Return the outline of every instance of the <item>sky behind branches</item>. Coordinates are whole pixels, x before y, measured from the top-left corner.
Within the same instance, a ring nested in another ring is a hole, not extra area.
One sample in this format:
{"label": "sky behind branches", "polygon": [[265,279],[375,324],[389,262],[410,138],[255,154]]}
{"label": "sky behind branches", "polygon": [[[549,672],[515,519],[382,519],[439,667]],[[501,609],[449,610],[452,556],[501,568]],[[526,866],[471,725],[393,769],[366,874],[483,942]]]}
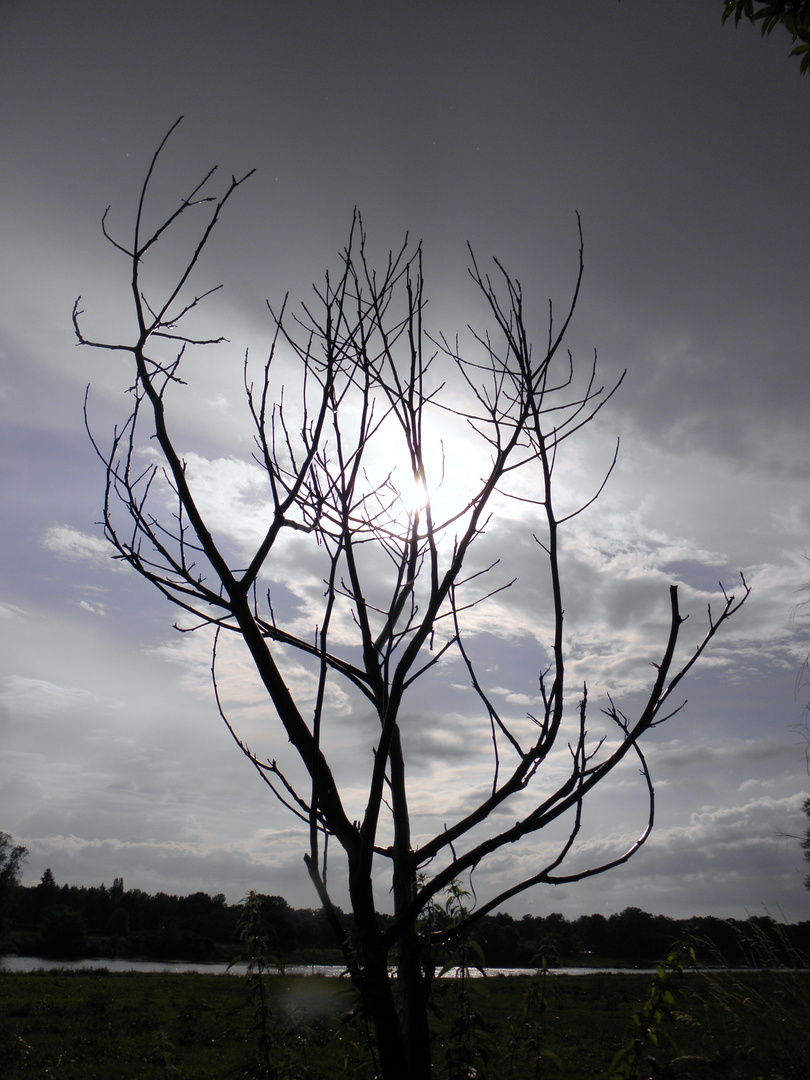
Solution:
{"label": "sky behind branches", "polygon": [[[621,438],[619,462],[601,499],[566,530],[563,553],[572,701],[586,677],[595,725],[608,692],[631,708],[665,642],[669,584],[680,583],[687,649],[703,635],[707,606],[746,575],[752,598],[684,688],[685,710],[653,735],[649,758],[658,793],[655,835],[631,864],[601,880],[519,896],[512,912],[610,913],[631,905],[676,916],[781,911],[792,921],[808,916],[799,848],[778,835],[802,831],[807,782],[797,678],[810,636],[800,602],[810,527],[808,435],[810,88],[780,35],[721,25],[722,3],[674,4],[665,0],[406,4],[150,2],[119,4],[0,2],[0,65],[4,158],[0,181],[0,407],[2,414],[0,565],[0,827],[30,848],[26,884],[51,868],[58,883],[95,884],[115,878],[148,891],[224,893],[235,902],[250,888],[316,905],[301,859],[306,839],[255,778],[218,717],[210,687],[210,641],[171,630],[178,613],[109,555],[98,529],[104,476],[83,428],[85,386],[94,430],[104,440],[125,414],[129,374],[119,357],[76,348],[69,313],[81,293],[88,335],[123,342],[132,331],[127,263],[101,236],[103,212],[115,237],[129,237],[142,177],[163,134],[183,114],[155,177],[153,221],[218,163],[220,192],[231,175],[258,170],[230,203],[194,287],[224,284],[199,319],[230,342],[194,360],[175,405],[184,450],[217,528],[238,551],[261,531],[262,509],[240,388],[245,350],[261,363],[273,334],[265,301],[304,300],[346,243],[355,206],[381,259],[408,234],[422,241],[430,328],[451,335],[482,323],[481,300],[467,274],[469,241],[482,268],[495,255],[522,284],[530,329],[539,348],[546,340],[549,297],[562,313],[576,278],[579,212],[585,240],[585,282],[566,345],[587,369],[596,349],[606,385],[628,369],[621,390],[561,463],[559,499],[572,505],[596,490]],[[513,506],[482,540],[481,559],[499,556],[518,586],[478,613],[476,644],[493,694],[517,720],[533,709],[543,628],[531,519]],[[462,672],[450,670],[415,696],[408,725],[416,822],[429,820],[436,791],[464,808],[482,750]],[[597,800],[584,835],[582,858],[602,859],[632,840],[645,815],[640,778],[627,768]],[[277,727],[244,657],[228,648],[221,659],[229,710],[258,748],[276,754]],[[343,781],[361,800],[366,731],[355,700],[336,696],[334,712]],[[272,572],[304,626],[311,612],[318,576],[290,549]],[[476,886],[484,895],[546,852],[546,839],[504,854]],[[448,432],[448,469],[474,459],[458,433]],[[290,659],[287,678],[307,702],[309,673]],[[182,258],[181,231],[165,265]]]}

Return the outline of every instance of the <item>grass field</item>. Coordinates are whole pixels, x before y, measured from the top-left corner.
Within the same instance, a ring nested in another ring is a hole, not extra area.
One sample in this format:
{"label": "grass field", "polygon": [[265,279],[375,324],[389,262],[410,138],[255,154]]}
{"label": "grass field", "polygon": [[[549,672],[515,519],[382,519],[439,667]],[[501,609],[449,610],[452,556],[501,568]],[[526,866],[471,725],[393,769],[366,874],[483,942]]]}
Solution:
{"label": "grass field", "polygon": [[[437,1080],[457,1076],[463,1054],[475,1064],[477,1080],[565,1076],[577,1080],[610,1076],[614,1055],[637,1037],[642,1069],[620,1075],[783,1080],[807,1080],[810,1075],[810,973],[759,973],[749,975],[690,973],[670,984],[645,1012],[643,1003],[651,1001],[649,975],[519,976],[460,982],[442,979],[436,995],[437,1035],[434,1056]],[[112,1080],[164,1077],[189,1080],[260,1077],[246,978],[221,975],[114,974],[99,972],[0,974],[0,1077]],[[343,979],[273,976],[267,980],[271,996],[272,1056],[279,1080],[373,1079],[374,1068],[355,994]]]}

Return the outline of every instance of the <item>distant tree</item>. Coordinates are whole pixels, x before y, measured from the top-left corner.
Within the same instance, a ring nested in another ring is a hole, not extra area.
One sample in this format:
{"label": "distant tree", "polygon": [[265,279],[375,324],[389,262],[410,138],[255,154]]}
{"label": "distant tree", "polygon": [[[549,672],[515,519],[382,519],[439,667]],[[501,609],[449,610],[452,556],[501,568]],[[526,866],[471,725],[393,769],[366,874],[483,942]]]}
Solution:
{"label": "distant tree", "polygon": [[[809,826],[801,842],[801,846],[803,851],[805,861],[810,862],[810,826]],[[802,810],[810,820],[810,797],[804,801]],[[805,888],[810,889],[810,873],[804,879]]]}
{"label": "distant tree", "polygon": [[267,937],[275,954],[283,958],[287,951],[297,948],[299,941],[299,922],[294,911],[282,897],[259,894],[253,894],[256,899]]}
{"label": "distant tree", "polygon": [[789,32],[795,45],[790,54],[801,57],[800,74],[810,70],[810,0],[777,0],[757,6],[753,0],[724,0],[723,23],[733,16],[736,26],[744,15],[753,24],[760,21],[762,36],[770,35],[773,29],[780,24]]}
{"label": "distant tree", "polygon": [[117,907],[111,913],[108,919],[106,927],[106,932],[116,938],[126,937],[130,930],[130,925],[128,913],[123,907]]}
{"label": "distant tree", "polygon": [[599,913],[586,916],[582,916],[577,922],[584,952],[597,956],[605,956],[608,952],[609,927],[607,919]]}
{"label": "distant tree", "polygon": [[611,955],[622,959],[655,961],[669,953],[678,937],[677,925],[664,916],[654,916],[635,907],[629,907],[617,914],[611,915],[608,921],[608,941]]}
{"label": "distant tree", "polygon": [[50,868],[46,868],[37,887],[39,889],[44,893],[51,894],[55,892],[57,887],[53,874]]}
{"label": "distant tree", "polygon": [[88,942],[86,925],[79,911],[61,905],[52,909],[48,915],[40,933],[40,946],[42,955],[49,958],[68,959],[80,959],[86,957]]}
{"label": "distant tree", "polygon": [[15,845],[12,836],[5,832],[0,832],[0,939],[4,938],[9,929],[14,905],[13,901],[19,886],[21,875],[21,864],[27,858],[28,852],[26,847],[22,845]]}
{"label": "distant tree", "polygon": [[559,965],[562,958],[571,956],[576,951],[572,942],[572,926],[561,913],[554,912],[543,917],[525,917],[520,923],[526,937],[530,936],[536,945],[528,962],[535,965],[545,963],[549,966]]}
{"label": "distant tree", "polygon": [[[137,330],[130,341],[103,343],[85,334],[79,297],[73,312],[78,343],[131,359],[130,413],[105,447],[92,440],[107,473],[102,526],[117,556],[214,635],[214,690],[224,721],[263,781],[308,831],[307,869],[377,1036],[383,1080],[426,1080],[431,1075],[430,956],[486,914],[535,885],[577,882],[626,862],[641,848],[653,828],[653,784],[640,741],[674,712],[673,693],[717,633],[749,595],[725,595],[694,652],[675,662],[682,616],[676,586],[669,589],[669,630],[643,703],[633,719],[608,699],[611,738],[589,738],[585,686],[573,693],[565,684],[564,595],[560,557],[561,528],[599,496],[605,482],[579,507],[558,510],[552,484],[562,453],[618,388],[599,384],[595,359],[580,377],[562,344],[576,306],[584,267],[581,243],[572,299],[559,324],[549,316],[547,342],[533,351],[521,285],[496,261],[496,285],[472,257],[471,275],[485,319],[465,353],[455,338],[426,334],[421,245],[404,244],[375,271],[357,215],[339,269],[291,319],[285,301],[273,314],[274,341],[255,385],[246,359],[244,383],[256,465],[262,470],[264,537],[245,557],[207,516],[188,457],[187,434],[173,425],[170,410],[186,352],[224,340],[192,329],[203,294],[187,293],[188,282],[228,201],[250,175],[232,179],[221,199],[205,194],[208,176],[157,225],[147,225],[147,194],[168,134],[153,157],[140,196],[132,240],[113,240],[104,215],[103,232],[128,263]],[[548,611],[531,616],[537,638],[538,703],[526,720],[515,720],[500,708],[475,653],[481,609],[512,584],[489,551],[496,516],[516,500],[532,514],[524,530],[547,574]],[[492,748],[488,773],[469,777],[465,806],[440,806],[441,787],[435,789],[436,834],[415,835],[408,782],[414,687],[436,677],[452,658],[480,710],[480,746]],[[222,635],[234,635],[245,644],[280,723],[279,745],[292,744],[302,772],[253,753],[227,718],[216,674]],[[636,762],[647,804],[642,827],[633,841],[595,865],[572,864],[589,794],[626,760]],[[537,857],[526,873],[430,934],[426,913],[463,878],[555,823],[566,826],[558,851]],[[360,798],[339,781],[345,729],[335,721],[335,690],[363,705],[355,734],[367,736],[368,782]],[[170,228],[206,204],[210,212],[173,283],[146,273]],[[481,456],[464,458],[471,491],[442,511],[443,434],[452,422],[464,428]],[[306,628],[285,612],[273,590],[288,572],[275,564],[293,544],[298,565],[314,568],[309,600],[321,606]],[[345,855],[352,923],[345,920],[327,883],[328,854],[337,843]],[[292,655],[310,674],[314,695],[295,696],[287,672]],[[292,359],[298,364],[299,402],[283,391],[275,372]],[[379,895],[392,897],[393,917],[377,914]],[[455,379],[451,389],[437,373],[437,355]],[[542,766],[551,758],[555,771],[541,784]]]}
{"label": "distant tree", "polygon": [[28,855],[28,849],[22,845],[15,845],[12,836],[5,832],[0,832],[0,935],[4,934],[7,927],[7,917],[13,892],[19,884],[21,876],[21,865]]}
{"label": "distant tree", "polygon": [[60,889],[56,883],[51,869],[47,867],[38,884],[33,888],[27,889],[25,902],[21,909],[24,914],[25,923],[30,927],[39,929],[43,925],[46,912],[60,901]]}

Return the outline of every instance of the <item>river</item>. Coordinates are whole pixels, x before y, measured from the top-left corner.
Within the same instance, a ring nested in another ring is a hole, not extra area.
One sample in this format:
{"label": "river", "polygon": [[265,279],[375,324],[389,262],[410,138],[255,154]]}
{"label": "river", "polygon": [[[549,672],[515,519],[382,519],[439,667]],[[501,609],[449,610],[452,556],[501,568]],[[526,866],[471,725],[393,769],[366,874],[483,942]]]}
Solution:
{"label": "river", "polygon": [[[0,973],[29,972],[40,970],[59,970],[70,971],[102,968],[112,972],[136,972],[174,974],[185,973],[224,974],[246,974],[245,964],[237,964],[230,968],[224,963],[163,962],[117,959],[51,960],[37,957],[17,956],[2,956],[0,960]],[[652,973],[653,968],[616,968],[562,967],[549,970],[549,974],[566,975]],[[345,967],[338,965],[290,965],[285,968],[285,973],[291,975],[318,975],[330,977],[338,977],[345,973]],[[487,976],[501,975],[514,976],[536,974],[537,968],[486,968]],[[479,972],[473,969],[470,974],[474,977],[479,977]],[[452,978],[452,970],[446,974]]]}

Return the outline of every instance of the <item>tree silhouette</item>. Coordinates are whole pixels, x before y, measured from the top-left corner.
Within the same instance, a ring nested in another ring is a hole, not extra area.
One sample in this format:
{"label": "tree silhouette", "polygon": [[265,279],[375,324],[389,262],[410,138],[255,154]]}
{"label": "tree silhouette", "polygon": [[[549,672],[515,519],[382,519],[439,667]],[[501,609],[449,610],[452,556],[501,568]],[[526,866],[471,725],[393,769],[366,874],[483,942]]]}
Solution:
{"label": "tree silhouette", "polygon": [[806,73],[810,68],[810,2],[806,0],[772,0],[755,6],[754,0],[724,0],[723,23],[733,16],[736,27],[743,16],[754,25],[759,21],[762,37],[769,36],[776,26],[781,25],[790,33],[794,45],[790,55],[801,56],[800,73]]}
{"label": "tree silhouette", "polygon": [[[156,226],[146,226],[146,201],[155,168],[171,130],[153,157],[140,196],[133,239],[125,244],[103,232],[129,263],[137,330],[132,341],[105,343],[84,335],[79,297],[73,319],[80,344],[127,354],[132,364],[131,408],[107,447],[90,434],[107,474],[102,526],[117,555],[214,636],[214,688],[224,721],[261,778],[309,833],[304,861],[376,1033],[382,1077],[419,1080],[432,1074],[428,1005],[434,948],[536,883],[572,883],[621,865],[643,846],[653,825],[653,786],[640,739],[674,713],[673,692],[722,625],[737,611],[749,592],[726,596],[693,654],[674,662],[682,622],[676,585],[669,592],[669,629],[644,703],[632,719],[609,699],[612,738],[589,740],[586,720],[587,688],[576,690],[572,711],[565,676],[560,528],[597,498],[605,483],[580,508],[559,514],[552,495],[558,457],[617,390],[599,385],[595,359],[581,380],[562,344],[577,302],[583,271],[582,242],[572,300],[558,325],[549,314],[548,340],[536,356],[529,341],[521,285],[496,261],[493,280],[472,257],[471,275],[486,314],[468,355],[454,338],[427,335],[421,246],[406,242],[375,270],[357,214],[336,276],[328,274],[312,301],[290,317],[286,301],[272,313],[275,338],[256,385],[246,358],[243,384],[265,501],[263,538],[247,558],[234,553],[206,515],[169,412],[187,352],[222,341],[188,329],[205,295],[188,292],[189,280],[227,203],[250,175],[232,179],[219,199],[206,194],[212,172]],[[538,620],[538,699],[533,714],[515,723],[500,710],[476,660],[475,635],[481,611],[512,584],[482,550],[484,532],[508,499],[519,499],[532,518],[527,528],[548,578],[549,617]],[[478,701],[481,746],[491,746],[489,778],[470,777],[470,803],[435,809],[443,825],[433,836],[416,835],[409,798],[408,711],[416,686],[436,677],[454,657]],[[640,833],[627,847],[595,866],[572,865],[587,796],[625,759],[636,760],[648,806]],[[293,744],[303,773],[253,752],[228,718],[216,671],[224,634],[243,641],[277,716],[276,738]],[[530,871],[441,927],[428,916],[443,895],[509,848],[560,821],[566,828],[553,856],[538,856]],[[274,604],[274,566],[287,545],[300,553],[300,566],[317,564],[321,606],[306,629]],[[335,687],[359,701],[375,723],[366,729],[368,778],[361,796],[340,785],[342,729],[335,724]],[[205,206],[209,212],[173,285],[146,277],[146,267],[171,226]],[[434,432],[461,423],[480,456],[470,459],[471,487],[450,510],[441,484],[452,461],[435,450]],[[327,872],[335,841],[344,852],[352,919],[348,926],[334,903]],[[313,701],[297,700],[284,673],[292,655],[308,668],[314,683]],[[291,358],[297,363],[298,404],[278,384],[277,370]],[[453,386],[439,380],[437,358],[455,374]],[[394,914],[381,917],[376,907],[390,893]]]}
{"label": "tree silhouette", "polygon": [[[803,853],[804,860],[810,863],[810,825],[808,825],[807,831],[800,841]],[[802,810],[809,820],[810,818],[810,797],[803,802]],[[807,889],[810,889],[810,874],[807,874],[804,879],[804,884]]]}
{"label": "tree silhouette", "polygon": [[28,850],[24,845],[14,844],[14,838],[8,833],[0,831],[0,939],[5,934],[7,922],[6,916],[15,890],[19,884],[22,871],[22,864],[28,856]]}
{"label": "tree silhouette", "polygon": [[14,838],[6,832],[0,832],[0,890],[4,891],[19,883],[21,872],[21,864],[27,858],[28,852],[27,848],[23,845],[14,844]]}

